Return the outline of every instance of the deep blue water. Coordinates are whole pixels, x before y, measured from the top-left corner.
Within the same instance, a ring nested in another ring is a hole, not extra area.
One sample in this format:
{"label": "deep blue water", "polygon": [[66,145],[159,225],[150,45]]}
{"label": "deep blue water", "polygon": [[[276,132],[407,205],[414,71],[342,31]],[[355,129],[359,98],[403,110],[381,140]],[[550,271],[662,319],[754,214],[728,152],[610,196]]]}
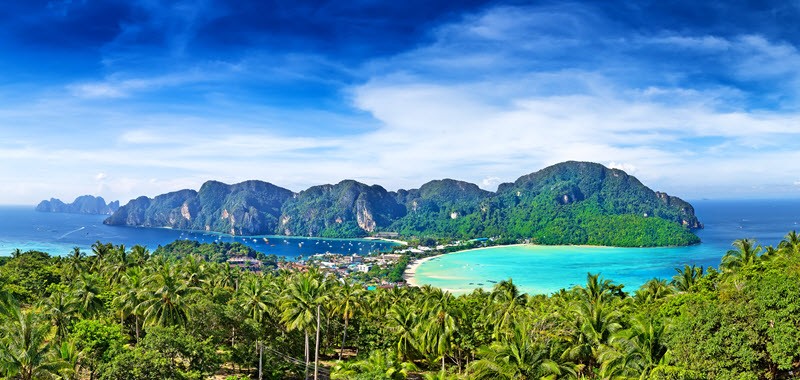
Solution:
{"label": "deep blue water", "polygon": [[222,234],[154,228],[145,228],[114,226],[108,226],[101,223],[107,216],[58,213],[35,212],[33,207],[11,206],[1,206],[0,211],[0,255],[9,255],[15,249],[26,250],[39,250],[55,255],[65,255],[76,246],[86,250],[97,241],[123,244],[128,247],[138,244],[153,250],[159,245],[165,245],[176,240],[196,240],[202,242],[240,242],[266,254],[273,254],[290,258],[328,252],[346,254],[358,253],[365,254],[376,251],[389,249],[393,244],[387,242],[358,239],[321,239],[275,236],[233,236]]}

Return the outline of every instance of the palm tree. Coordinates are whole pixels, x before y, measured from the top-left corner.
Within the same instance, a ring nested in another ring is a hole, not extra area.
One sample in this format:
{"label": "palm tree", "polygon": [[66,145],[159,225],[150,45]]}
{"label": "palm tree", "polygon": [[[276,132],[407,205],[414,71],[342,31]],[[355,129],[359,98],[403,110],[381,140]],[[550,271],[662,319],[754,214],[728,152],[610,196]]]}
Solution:
{"label": "palm tree", "polygon": [[80,363],[83,358],[83,352],[78,349],[74,341],[64,341],[59,348],[60,359],[64,362],[64,367],[61,371],[61,376],[66,380],[79,380]]}
{"label": "palm tree", "polygon": [[130,257],[125,249],[124,245],[120,245],[114,248],[107,257],[106,264],[104,268],[104,275],[112,285],[119,283],[131,265],[131,261]]}
{"label": "palm tree", "polygon": [[570,360],[579,364],[583,375],[594,368],[598,362],[601,347],[607,344],[613,335],[622,328],[620,310],[604,302],[595,303],[590,300],[580,300],[573,307],[572,315],[568,317],[573,323],[567,337],[568,345],[561,358]]}
{"label": "palm tree", "polygon": [[418,317],[413,308],[406,303],[400,303],[392,305],[388,312],[388,319],[387,323],[389,331],[392,333],[398,359],[402,361],[408,359],[416,351],[416,332],[415,327],[418,322]]}
{"label": "palm tree", "polygon": [[345,346],[349,321],[352,318],[358,313],[363,306],[363,302],[364,288],[359,285],[355,285],[345,281],[337,290],[336,303],[332,311],[342,315],[344,320],[343,334],[341,348],[339,354],[339,360],[341,360]]}
{"label": "palm tree", "polygon": [[328,289],[328,284],[324,277],[318,272],[314,270],[310,270],[305,273],[298,273],[291,278],[286,287],[281,302],[281,306],[282,310],[281,319],[288,331],[292,331],[296,330],[303,331],[305,342],[305,359],[307,369],[310,361],[309,342],[309,333],[314,330],[318,304],[324,306],[329,298]]}
{"label": "palm tree", "polygon": [[92,246],[93,259],[92,268],[94,270],[99,270],[105,263],[106,258],[114,248],[111,243],[104,244],[97,240]]}
{"label": "palm tree", "polygon": [[239,306],[255,321],[261,323],[264,317],[274,306],[272,303],[274,297],[271,296],[269,289],[262,278],[255,276],[250,276],[239,289]]}
{"label": "palm tree", "polygon": [[73,279],[77,277],[83,271],[84,267],[84,259],[86,255],[82,252],[80,248],[76,246],[67,257],[68,266],[67,267],[67,271],[69,279]]}
{"label": "palm tree", "polygon": [[695,286],[704,273],[704,269],[702,266],[698,267],[694,265],[685,264],[683,268],[675,268],[677,274],[672,279],[671,284],[680,292],[687,292],[694,286]]}
{"label": "palm tree", "polygon": [[36,378],[46,378],[54,376],[65,365],[60,359],[55,348],[51,343],[54,336],[54,330],[49,322],[41,319],[37,310],[22,311],[15,308],[11,310],[13,317],[3,328],[3,336],[0,340],[0,366],[8,377],[14,377],[24,380],[30,380]]}
{"label": "palm tree", "polygon": [[722,259],[721,267],[726,270],[734,270],[738,268],[745,267],[752,265],[759,261],[762,248],[760,245],[756,245],[755,241],[751,239],[739,239],[733,242],[734,249],[729,250]]}
{"label": "palm tree", "polygon": [[659,321],[647,318],[639,317],[633,319],[631,328],[616,335],[600,356],[602,362],[601,373],[607,378],[625,378],[638,377],[642,379],[648,378],[649,374],[654,368],[663,363],[667,350],[665,339],[666,326]]}
{"label": "palm tree", "polygon": [[794,256],[800,255],[800,234],[799,236],[795,230],[789,232],[779,244],[779,250]]}
{"label": "palm tree", "polygon": [[424,319],[416,326],[417,334],[420,338],[419,340],[427,353],[431,353],[441,357],[442,373],[445,373],[445,361],[447,354],[450,350],[450,346],[453,336],[456,331],[456,323],[452,313],[452,309],[451,304],[454,298],[449,292],[444,292],[437,288],[424,287],[422,296],[423,300]]}
{"label": "palm tree", "polygon": [[78,313],[78,306],[75,299],[69,293],[59,288],[52,292],[50,296],[43,300],[42,304],[45,314],[49,316],[51,323],[55,329],[56,336],[58,340],[62,340],[67,337],[69,327],[72,320]]}
{"label": "palm tree", "polygon": [[331,376],[332,379],[348,379],[356,377],[359,374],[365,375],[372,379],[376,379],[398,380],[407,378],[410,372],[418,370],[414,363],[399,361],[390,353],[379,350],[375,350],[365,359],[349,365],[341,362],[334,366]]}
{"label": "palm tree", "polygon": [[144,247],[140,245],[134,245],[131,249],[130,256],[129,254],[132,265],[141,266],[145,264],[150,257],[150,252]]}
{"label": "palm tree", "polygon": [[137,306],[134,312],[144,315],[146,324],[164,326],[185,325],[189,315],[189,305],[185,298],[200,289],[189,286],[177,271],[176,267],[165,263],[156,271],[144,280],[144,284],[148,290],[146,299]]}
{"label": "palm tree", "polygon": [[102,311],[105,306],[103,301],[99,296],[102,292],[100,280],[96,275],[84,272],[82,273],[75,286],[74,294],[80,313],[87,317],[95,315],[101,311]]}
{"label": "palm tree", "polygon": [[548,358],[549,351],[545,345],[536,342],[531,338],[530,330],[526,322],[521,321],[513,324],[510,333],[504,339],[493,342],[490,346],[480,348],[478,352],[480,359],[470,364],[469,369],[470,378],[479,379],[523,379],[544,378],[548,376],[555,377],[566,374],[574,374],[573,370]]}
{"label": "palm tree", "polygon": [[525,294],[520,292],[516,285],[515,286],[511,279],[501,281],[495,285],[489,296],[490,303],[487,307],[487,315],[492,315],[494,324],[493,338],[498,339],[501,331],[507,331],[508,324],[512,323],[518,307],[525,305],[527,299]]}
{"label": "palm tree", "polygon": [[673,293],[673,289],[668,285],[665,279],[661,279],[653,278],[644,284],[636,291],[635,296],[636,302],[643,304],[650,303],[665,298]]}
{"label": "palm tree", "polygon": [[626,294],[622,291],[623,285],[615,285],[613,281],[601,278],[599,273],[594,275],[587,273],[587,283],[585,287],[577,286],[573,289],[577,292],[579,298],[585,302],[595,304],[603,303],[612,299],[613,298],[624,298]]}
{"label": "palm tree", "polygon": [[114,306],[118,309],[121,320],[124,324],[125,317],[134,316],[134,328],[136,341],[139,342],[140,330],[139,316],[142,316],[141,311],[138,307],[144,300],[142,296],[143,282],[143,273],[141,269],[137,267],[129,268],[120,283],[119,294],[114,298],[113,302]]}

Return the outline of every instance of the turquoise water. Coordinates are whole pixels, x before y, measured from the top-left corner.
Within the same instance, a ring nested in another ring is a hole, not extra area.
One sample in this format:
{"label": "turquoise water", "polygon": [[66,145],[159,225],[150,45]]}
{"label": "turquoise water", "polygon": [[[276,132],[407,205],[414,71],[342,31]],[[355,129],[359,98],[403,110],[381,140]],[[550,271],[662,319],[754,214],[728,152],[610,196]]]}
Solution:
{"label": "turquoise water", "polygon": [[702,244],[686,247],[658,248],[621,248],[565,246],[513,246],[478,249],[440,256],[424,263],[417,268],[415,277],[417,284],[427,284],[449,290],[457,294],[465,293],[479,287],[490,290],[496,282],[511,278],[524,292],[547,294],[585,282],[587,272],[600,273],[606,278],[625,285],[625,290],[631,292],[652,278],[671,278],[675,273],[675,268],[688,264],[718,267],[721,258],[730,247],[733,240],[741,238],[753,238],[763,245],[776,245],[788,231],[797,229],[800,221],[800,200],[751,200],[747,201],[692,201],[699,218],[706,228],[697,232]]}
{"label": "turquoise water", "polygon": [[55,255],[66,255],[76,246],[88,251],[95,241],[123,244],[128,247],[138,244],[153,250],[159,245],[165,245],[176,240],[194,240],[202,242],[240,242],[266,254],[273,254],[290,258],[328,252],[344,254],[358,253],[363,254],[390,249],[394,244],[388,242],[358,239],[319,239],[298,237],[270,236],[236,236],[198,231],[186,231],[157,228],[143,228],[102,225],[105,216],[91,215],[35,212],[33,207],[13,206],[2,206],[0,210],[0,255],[8,256],[14,249],[43,251]]}

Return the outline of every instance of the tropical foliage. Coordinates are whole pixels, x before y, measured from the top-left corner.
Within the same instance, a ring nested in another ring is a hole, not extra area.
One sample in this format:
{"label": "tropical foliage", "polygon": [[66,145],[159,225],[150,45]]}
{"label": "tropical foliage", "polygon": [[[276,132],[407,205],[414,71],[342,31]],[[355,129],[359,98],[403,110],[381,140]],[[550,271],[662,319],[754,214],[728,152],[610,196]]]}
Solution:
{"label": "tropical foliage", "polygon": [[[232,378],[257,378],[260,361],[263,379],[301,379],[312,375],[316,366],[320,378],[357,379],[708,379],[788,379],[800,372],[800,239],[792,232],[775,248],[758,246],[753,240],[737,240],[722,261],[722,270],[687,265],[677,269],[673,279],[654,279],[629,294],[622,285],[595,274],[588,274],[585,284],[547,296],[522,294],[512,280],[499,282],[493,289],[457,296],[433,287],[366,290],[362,285],[336,279],[314,269],[303,272],[268,271],[263,273],[248,272],[191,255],[152,255],[143,248],[96,243],[90,256],[77,250],[66,257],[53,257],[41,252],[17,252],[0,267],[0,377],[11,379],[200,379],[215,375]],[[315,365],[318,347],[320,362]]]}

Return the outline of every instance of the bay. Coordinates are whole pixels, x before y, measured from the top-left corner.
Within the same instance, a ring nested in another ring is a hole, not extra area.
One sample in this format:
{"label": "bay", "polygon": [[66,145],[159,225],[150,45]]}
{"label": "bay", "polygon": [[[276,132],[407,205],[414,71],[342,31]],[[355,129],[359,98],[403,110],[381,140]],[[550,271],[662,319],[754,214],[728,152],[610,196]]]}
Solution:
{"label": "bay", "polygon": [[76,246],[87,251],[91,250],[91,245],[97,241],[104,243],[122,244],[128,247],[138,244],[154,250],[160,245],[165,245],[176,240],[195,240],[201,242],[240,242],[268,255],[273,254],[290,258],[328,252],[343,254],[357,253],[361,255],[373,252],[390,250],[394,243],[383,241],[360,239],[328,239],[263,235],[255,236],[236,236],[198,231],[188,231],[159,228],[147,228],[116,226],[109,226],[102,223],[106,216],[77,214],[37,212],[31,206],[1,206],[0,211],[0,255],[8,256],[15,248],[22,251],[35,250],[47,252],[53,255],[66,255]]}
{"label": "bay", "polygon": [[566,246],[545,246],[523,245],[477,249],[439,256],[423,263],[416,268],[414,282],[419,285],[426,284],[445,289],[457,294],[467,293],[478,287],[490,290],[495,283],[510,278],[524,292],[535,294],[545,294],[585,283],[587,273],[600,273],[603,277],[625,285],[625,290],[631,292],[652,278],[670,279],[676,273],[675,268],[693,264],[706,267],[718,267],[722,256],[730,249],[732,241],[742,238],[751,238],[764,245],[777,245],[787,232],[797,229],[800,221],[800,200],[700,200],[691,202],[695,207],[697,216],[706,227],[696,232],[702,244],[684,247],[652,248],[629,248]]}

